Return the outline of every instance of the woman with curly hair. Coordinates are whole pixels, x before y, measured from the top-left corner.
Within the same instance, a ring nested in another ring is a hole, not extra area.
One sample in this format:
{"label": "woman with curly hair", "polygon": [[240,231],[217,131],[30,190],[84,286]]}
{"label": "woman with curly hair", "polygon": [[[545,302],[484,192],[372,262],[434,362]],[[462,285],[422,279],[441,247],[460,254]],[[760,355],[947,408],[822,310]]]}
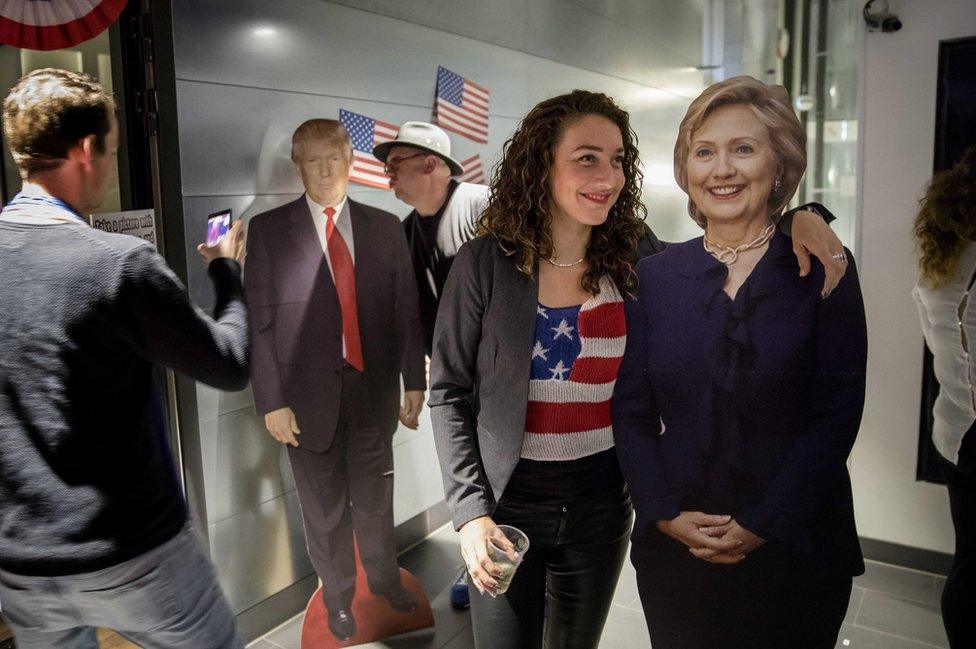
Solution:
{"label": "woman with curly hair", "polygon": [[941,389],[934,405],[933,441],[941,456],[941,467],[948,489],[951,513],[956,535],[956,552],[942,595],[942,614],[951,648],[976,646],[976,625],[972,613],[976,608],[976,432],[976,390],[973,377],[976,370],[970,351],[971,341],[976,340],[976,302],[969,298],[976,278],[976,147],[970,147],[954,167],[934,176],[921,203],[914,230],[919,252],[920,277],[913,293],[919,308],[924,336],[934,359],[933,368]]}
{"label": "woman with curly hair", "polygon": [[[481,235],[460,248],[443,293],[434,334],[429,403],[448,504],[473,586],[471,605],[475,643],[478,648],[586,648],[597,647],[625,554],[632,516],[630,499],[613,446],[609,404],[626,339],[623,299],[634,287],[634,262],[664,248],[643,222],[639,156],[628,114],[605,95],[579,90],[544,101],[530,111],[506,145],[492,184],[490,202],[480,221]],[[529,536],[530,548],[505,593],[498,592],[499,567],[490,560],[487,540],[501,522],[519,528]],[[805,246],[816,247],[814,240],[842,249],[818,215],[807,213],[796,222],[806,224]]]}

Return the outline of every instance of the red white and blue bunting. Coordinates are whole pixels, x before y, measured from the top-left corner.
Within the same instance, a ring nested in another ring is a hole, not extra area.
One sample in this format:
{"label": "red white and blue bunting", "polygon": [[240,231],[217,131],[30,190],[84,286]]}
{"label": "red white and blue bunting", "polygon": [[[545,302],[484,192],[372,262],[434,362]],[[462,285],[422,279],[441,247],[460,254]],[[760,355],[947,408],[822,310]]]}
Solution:
{"label": "red white and blue bunting", "polygon": [[125,6],[127,0],[0,0],[0,43],[22,48],[37,50],[53,50],[71,47],[96,36],[116,20]]}

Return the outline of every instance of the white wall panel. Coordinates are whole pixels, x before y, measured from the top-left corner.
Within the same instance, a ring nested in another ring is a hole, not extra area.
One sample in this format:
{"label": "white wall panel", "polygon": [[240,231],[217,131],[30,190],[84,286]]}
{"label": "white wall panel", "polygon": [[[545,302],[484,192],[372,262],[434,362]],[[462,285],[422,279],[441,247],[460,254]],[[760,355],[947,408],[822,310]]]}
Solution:
{"label": "white wall panel", "polygon": [[442,482],[430,427],[430,419],[426,407],[421,419],[422,433],[405,442],[394,446],[395,479],[394,500],[394,512],[395,524],[399,524],[437,504],[444,499]]}
{"label": "white wall panel", "polygon": [[[202,3],[182,1],[174,3],[177,77],[181,79],[409,105],[431,109],[437,65],[443,65],[492,89],[491,113],[519,117],[525,102],[526,87],[519,81],[525,56],[509,49],[378,15],[316,0],[265,2],[261,0],[210,0]],[[254,32],[262,29],[274,31],[262,37]]]}
{"label": "white wall panel", "polygon": [[566,63],[577,67],[653,85],[661,82],[661,72],[671,65],[697,65],[701,51],[701,19],[704,2],[700,0],[567,0],[493,0],[489,2],[474,0],[340,0],[335,4],[342,4],[443,31],[488,42],[528,54]]}
{"label": "white wall panel", "polygon": [[[178,94],[181,141],[194,144],[181,150],[184,195],[188,197],[234,195],[299,194],[303,191],[300,179],[290,157],[292,132],[301,122],[314,117],[337,118],[341,108],[396,124],[411,120],[430,120],[430,109],[328,96],[286,92],[190,81],[178,81]],[[492,164],[495,160],[493,153],[498,151],[518,123],[515,119],[492,116],[490,120],[489,143],[482,145],[457,137],[452,141],[454,157],[461,160],[477,153],[482,156],[483,164]],[[351,191],[363,191],[354,185]]]}
{"label": "white wall panel", "polygon": [[872,33],[866,36],[861,166],[863,170],[861,232],[858,244],[861,282],[865,300],[869,337],[868,384],[865,412],[852,463],[856,516],[862,536],[943,552],[953,552],[953,536],[944,487],[915,481],[921,390],[923,338],[911,293],[917,270],[911,229],[919,198],[932,174],[939,40],[976,35],[976,15],[972,0],[940,0],[926,3],[892,1],[891,7],[903,21],[904,29],[894,34]]}
{"label": "white wall panel", "polygon": [[234,612],[239,613],[282,590],[314,572],[307,551],[296,492],[290,491],[279,497],[260,503],[241,513],[209,526],[211,556],[217,570],[219,581]]}

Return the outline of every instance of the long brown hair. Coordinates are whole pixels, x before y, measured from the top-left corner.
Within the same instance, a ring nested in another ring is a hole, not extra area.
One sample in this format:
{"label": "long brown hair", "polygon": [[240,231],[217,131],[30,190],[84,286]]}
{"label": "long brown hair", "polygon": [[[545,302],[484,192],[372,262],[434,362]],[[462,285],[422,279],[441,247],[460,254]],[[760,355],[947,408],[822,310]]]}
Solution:
{"label": "long brown hair", "polygon": [[538,260],[550,257],[553,251],[550,177],[556,145],[567,127],[582,117],[594,114],[608,118],[620,129],[624,150],[622,165],[625,179],[624,185],[605,222],[593,228],[586,254],[590,267],[581,280],[582,288],[593,294],[599,293],[599,279],[608,274],[622,292],[634,285],[632,254],[642,234],[645,209],[640,200],[643,175],[640,169],[636,135],[630,127],[629,115],[605,94],[577,90],[538,103],[524,118],[512,137],[505,143],[501,162],[494,170],[489,203],[479,221],[479,230],[494,235],[504,253],[516,256],[519,269],[529,275],[533,274]]}
{"label": "long brown hair", "polygon": [[927,281],[935,288],[942,286],[955,276],[959,254],[965,243],[976,240],[976,145],[966,151],[960,161],[948,170],[938,173],[931,179],[924,197],[920,202],[921,208],[914,222],[914,232],[919,253],[919,265],[922,278]]}

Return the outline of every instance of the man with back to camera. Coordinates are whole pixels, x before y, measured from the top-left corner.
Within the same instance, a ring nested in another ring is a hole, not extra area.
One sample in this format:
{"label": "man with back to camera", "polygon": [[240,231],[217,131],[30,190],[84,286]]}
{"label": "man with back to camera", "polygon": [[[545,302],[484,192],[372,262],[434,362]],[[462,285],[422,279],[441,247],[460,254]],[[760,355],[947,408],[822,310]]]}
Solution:
{"label": "man with back to camera", "polygon": [[[354,153],[348,132],[337,120],[312,119],[299,126],[292,138],[292,158],[306,191],[295,201],[256,216],[250,221],[245,282],[254,341],[252,379],[256,408],[274,439],[286,444],[298,491],[310,557],[321,581],[330,631],[343,641],[357,633],[351,607],[356,582],[353,530],[370,590],[386,599],[395,610],[409,612],[418,606],[412,595],[401,585],[396,558],[392,505],[393,483],[392,438],[399,420],[416,430],[426,383],[416,287],[403,231],[396,216],[350,199],[346,196]],[[404,386],[403,408],[399,408],[400,378]]]}
{"label": "man with back to camera", "polygon": [[30,73],[14,86],[3,105],[4,131],[24,182],[21,192],[0,212],[0,441],[0,601],[19,648],[97,649],[96,627],[112,628],[139,645],[192,649],[242,647],[231,612],[217,584],[215,572],[188,525],[186,508],[166,437],[161,401],[153,384],[153,361],[220,389],[239,390],[247,384],[248,328],[237,260],[242,247],[238,225],[214,248],[198,247],[218,294],[213,320],[192,305],[183,286],[150,244],[133,237],[91,229],[82,216],[99,206],[116,173],[118,137],[113,98],[101,86],[83,75],[47,68]]}

